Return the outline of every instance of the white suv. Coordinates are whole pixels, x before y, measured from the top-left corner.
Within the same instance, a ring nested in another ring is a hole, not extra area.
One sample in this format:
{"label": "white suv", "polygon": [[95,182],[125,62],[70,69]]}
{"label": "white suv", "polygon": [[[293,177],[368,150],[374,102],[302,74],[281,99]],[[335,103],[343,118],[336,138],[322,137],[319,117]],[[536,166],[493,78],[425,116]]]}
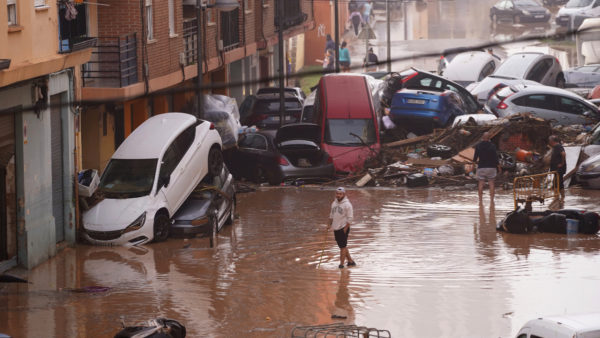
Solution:
{"label": "white suv", "polygon": [[101,200],[83,215],[84,237],[93,244],[110,245],[134,245],[164,240],[168,237],[171,218],[197,185],[207,174],[218,175],[223,165],[221,138],[212,123],[198,119],[191,115],[182,113],[167,113],[152,117],[139,126],[117,149],[103,172],[96,194]]}

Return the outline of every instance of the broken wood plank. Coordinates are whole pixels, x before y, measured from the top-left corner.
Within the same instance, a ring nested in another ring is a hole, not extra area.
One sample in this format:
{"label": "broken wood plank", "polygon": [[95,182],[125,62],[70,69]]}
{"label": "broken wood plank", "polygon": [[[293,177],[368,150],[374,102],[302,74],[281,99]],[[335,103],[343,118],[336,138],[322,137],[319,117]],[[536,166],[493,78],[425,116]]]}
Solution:
{"label": "broken wood plank", "polygon": [[384,147],[397,147],[416,143],[427,140],[431,137],[432,137],[432,134],[428,134],[426,135],[418,136],[413,138],[397,141],[392,142],[383,144]]}
{"label": "broken wood plank", "polygon": [[426,158],[418,159],[409,158],[405,163],[417,165],[434,166],[440,166],[446,164],[448,164],[448,160],[434,160]]}
{"label": "broken wood plank", "polygon": [[474,157],[475,149],[472,147],[468,147],[460,152],[451,159],[453,160],[460,163],[472,163],[473,157]]}
{"label": "broken wood plank", "polygon": [[360,180],[355,183],[357,185],[355,186],[361,187],[367,184],[368,182],[372,180],[372,176],[368,173],[367,174],[363,176]]}

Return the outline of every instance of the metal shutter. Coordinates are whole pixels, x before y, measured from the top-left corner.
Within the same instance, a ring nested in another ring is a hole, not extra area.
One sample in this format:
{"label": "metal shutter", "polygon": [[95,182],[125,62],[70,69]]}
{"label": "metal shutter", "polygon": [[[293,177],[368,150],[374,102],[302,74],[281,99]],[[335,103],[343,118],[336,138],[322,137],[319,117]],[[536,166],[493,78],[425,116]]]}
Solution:
{"label": "metal shutter", "polygon": [[64,240],[64,217],[63,184],[63,152],[61,112],[61,99],[60,94],[51,96],[51,158],[52,180],[52,207],[56,230],[56,243],[60,242]]}

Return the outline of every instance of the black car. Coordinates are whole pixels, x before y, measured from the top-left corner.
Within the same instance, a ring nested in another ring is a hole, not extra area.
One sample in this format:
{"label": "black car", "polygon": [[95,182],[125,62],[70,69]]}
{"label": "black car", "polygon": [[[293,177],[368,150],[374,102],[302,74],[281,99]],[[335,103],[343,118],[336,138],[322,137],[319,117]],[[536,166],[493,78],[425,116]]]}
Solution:
{"label": "black car", "polygon": [[272,185],[277,185],[287,180],[317,180],[328,179],[334,176],[334,167],[332,158],[320,147],[320,126],[312,123],[299,123],[282,126],[278,131],[269,130],[243,134],[238,141],[238,149],[233,150],[225,156],[225,161],[236,178],[243,178],[260,183],[266,181]]}
{"label": "black car", "polygon": [[207,175],[200,183],[184,203],[175,214],[170,229],[170,236],[181,237],[194,236],[198,234],[205,235],[220,231],[224,224],[232,224],[234,220],[236,202],[235,189],[233,177],[226,166],[224,165],[220,175],[216,176]]}
{"label": "black car", "polygon": [[490,10],[490,17],[493,23],[497,23],[501,21],[508,21],[517,24],[524,22],[548,22],[551,16],[550,12],[536,1],[534,0],[502,0],[495,4]]}
{"label": "black car", "polygon": [[[261,129],[276,129],[281,126],[280,99],[279,93],[264,93],[266,94],[251,95],[246,97],[239,108],[240,116],[240,121],[242,125],[251,126],[255,126]],[[298,97],[295,93],[286,92],[284,101],[285,103],[285,113],[283,117],[283,124],[295,123],[299,121],[303,104],[303,99]]]}

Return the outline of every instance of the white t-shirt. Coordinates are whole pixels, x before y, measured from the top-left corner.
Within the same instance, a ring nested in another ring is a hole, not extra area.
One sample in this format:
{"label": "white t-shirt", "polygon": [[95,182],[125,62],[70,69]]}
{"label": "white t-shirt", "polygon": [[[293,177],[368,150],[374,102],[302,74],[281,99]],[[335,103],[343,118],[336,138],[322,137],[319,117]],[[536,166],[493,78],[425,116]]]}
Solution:
{"label": "white t-shirt", "polygon": [[346,196],[341,200],[343,201],[338,201],[337,198],[332,202],[330,215],[330,219],[332,219],[332,228],[335,232],[335,230],[339,230],[343,228],[348,224],[352,222],[353,218],[353,208],[350,202]]}

